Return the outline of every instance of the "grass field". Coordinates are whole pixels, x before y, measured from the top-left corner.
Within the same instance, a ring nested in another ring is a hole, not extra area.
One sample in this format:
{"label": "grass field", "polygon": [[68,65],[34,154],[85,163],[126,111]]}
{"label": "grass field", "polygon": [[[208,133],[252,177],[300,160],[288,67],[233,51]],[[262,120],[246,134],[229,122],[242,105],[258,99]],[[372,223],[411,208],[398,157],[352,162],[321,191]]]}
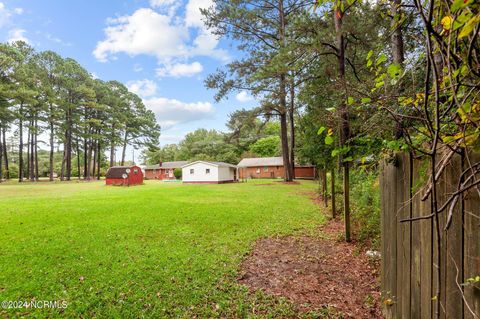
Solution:
{"label": "grass field", "polygon": [[[131,318],[254,317],[267,317],[292,316],[292,307],[288,302],[258,293],[250,295],[245,287],[238,285],[235,280],[240,262],[258,237],[309,232],[325,220],[320,211],[304,193],[317,187],[313,182],[306,181],[297,186],[268,181],[218,185],[188,185],[150,181],[145,185],[128,188],[104,186],[103,182],[77,183],[4,184],[0,186],[0,301],[56,300],[69,302],[66,309],[0,309],[0,317],[22,316],[35,317]],[[265,186],[258,186],[262,183],[271,183]]]}

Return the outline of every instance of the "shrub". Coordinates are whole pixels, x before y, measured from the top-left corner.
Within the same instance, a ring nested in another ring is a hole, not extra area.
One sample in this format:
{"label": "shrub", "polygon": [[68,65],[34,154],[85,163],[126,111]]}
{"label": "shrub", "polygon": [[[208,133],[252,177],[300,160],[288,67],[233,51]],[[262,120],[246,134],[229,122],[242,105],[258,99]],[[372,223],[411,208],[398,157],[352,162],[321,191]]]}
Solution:
{"label": "shrub", "polygon": [[378,248],[380,241],[380,193],[378,172],[373,171],[371,172],[359,169],[351,170],[351,199],[352,221],[355,227],[359,237],[359,240],[364,242],[370,240],[374,248]]}
{"label": "shrub", "polygon": [[181,179],[182,177],[182,169],[178,168],[177,167],[174,171],[174,175],[176,179]]}

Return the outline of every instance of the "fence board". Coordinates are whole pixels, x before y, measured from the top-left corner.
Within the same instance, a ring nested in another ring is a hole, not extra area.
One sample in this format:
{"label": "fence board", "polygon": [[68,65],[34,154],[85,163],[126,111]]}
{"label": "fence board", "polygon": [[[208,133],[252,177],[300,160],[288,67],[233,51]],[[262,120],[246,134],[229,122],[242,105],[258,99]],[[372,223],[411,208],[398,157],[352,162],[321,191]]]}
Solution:
{"label": "fence board", "polygon": [[382,270],[381,274],[382,278],[382,297],[385,299],[391,299],[395,302],[392,304],[384,304],[384,315],[386,319],[395,318],[397,304],[396,303],[396,294],[397,286],[396,275],[397,277],[396,268],[397,263],[396,240],[397,232],[396,209],[395,205],[396,201],[396,182],[395,184],[397,170],[395,166],[384,162],[382,164],[382,175],[380,179],[381,185],[381,196],[384,200],[381,201],[381,206],[382,217],[381,221],[382,233],[382,257]]}
{"label": "fence board", "polygon": [[[460,199],[456,205],[452,217],[452,221],[449,228],[446,232],[446,250],[445,254],[446,262],[446,266],[445,270],[446,274],[445,288],[446,312],[449,318],[461,318],[463,314],[463,306],[462,297],[463,289],[461,285],[463,281],[463,227],[462,223],[463,217],[463,200]],[[462,157],[456,154],[452,159],[451,164],[447,166],[445,173],[446,193],[449,198],[457,189],[460,177],[462,173]],[[442,213],[448,219],[448,209]]]}
{"label": "fence board", "polygon": [[[421,228],[422,224],[419,222],[410,222],[411,228],[411,284],[411,318],[421,318],[421,284],[422,280],[421,267],[421,256],[420,252],[422,235]],[[422,176],[419,174],[421,162],[419,161],[414,161],[412,169],[411,184],[410,193],[412,210],[411,217],[417,217],[421,216],[422,203],[421,200],[421,194],[417,192],[415,186],[421,182]]]}
{"label": "fence board", "polygon": [[410,185],[410,161],[409,156],[403,155],[398,155],[397,192],[397,219],[398,223],[397,242],[397,262],[398,266],[397,271],[397,296],[399,303],[397,307],[397,315],[400,309],[400,317],[405,318],[410,318],[410,257],[411,243],[410,239],[411,233],[411,223],[400,223],[400,220],[411,218],[410,201],[409,203]]}
{"label": "fence board", "polygon": [[[384,306],[384,314],[386,318],[435,318],[435,302],[432,298],[437,294],[436,289],[441,285],[441,294],[437,298],[441,301],[440,318],[465,318],[480,319],[480,284],[459,286],[469,278],[480,275],[480,198],[476,189],[467,192],[455,208],[452,223],[449,229],[445,230],[448,210],[439,214],[440,240],[440,263],[437,263],[436,225],[434,219],[428,219],[400,224],[400,220],[412,217],[428,216],[431,212],[430,199],[423,201],[419,200],[424,193],[417,194],[419,184],[424,184],[422,180],[428,160],[416,160],[411,163],[408,156],[398,154],[396,158],[397,165],[383,163],[381,178],[382,240],[382,293],[384,298],[391,297],[396,303],[392,306]],[[461,173],[466,166],[461,157],[453,157],[452,163],[448,166],[438,182],[437,193],[438,207],[442,206],[449,196],[457,188]],[[480,153],[469,159],[474,163],[480,162]],[[440,283],[437,279],[438,266],[440,267]],[[463,302],[462,288],[468,307]],[[480,179],[480,172],[476,178]]]}
{"label": "fence board", "polygon": [[[480,275],[480,199],[478,192],[476,190],[472,189],[465,194],[464,199],[464,254],[465,258],[464,263],[464,281],[470,278]],[[469,307],[465,306],[464,309],[465,318],[475,318],[472,312],[480,319],[480,283],[473,285],[467,285],[464,290],[465,292],[465,300]],[[474,163],[480,161],[480,154],[472,155]]]}

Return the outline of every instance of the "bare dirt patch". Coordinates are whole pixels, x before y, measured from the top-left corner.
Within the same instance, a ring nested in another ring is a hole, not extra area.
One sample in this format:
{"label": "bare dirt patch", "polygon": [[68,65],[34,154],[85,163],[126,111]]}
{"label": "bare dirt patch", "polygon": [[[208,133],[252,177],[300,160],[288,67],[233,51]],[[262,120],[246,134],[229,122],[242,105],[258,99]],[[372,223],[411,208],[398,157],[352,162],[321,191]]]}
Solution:
{"label": "bare dirt patch", "polygon": [[378,273],[378,265],[374,264],[354,243],[346,243],[338,240],[343,229],[341,222],[333,220],[326,224],[320,231],[325,234],[325,238],[304,236],[300,237],[283,237],[265,238],[258,240],[252,252],[242,263],[239,282],[247,286],[252,290],[260,289],[270,294],[285,297],[293,302],[300,313],[324,309],[334,309],[337,314],[345,318],[381,318]]}

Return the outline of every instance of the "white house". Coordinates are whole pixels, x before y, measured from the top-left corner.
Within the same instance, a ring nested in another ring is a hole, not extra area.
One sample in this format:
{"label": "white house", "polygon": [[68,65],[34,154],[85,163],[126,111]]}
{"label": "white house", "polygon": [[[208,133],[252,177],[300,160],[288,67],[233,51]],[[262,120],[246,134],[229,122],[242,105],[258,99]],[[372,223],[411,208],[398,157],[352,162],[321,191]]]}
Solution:
{"label": "white house", "polygon": [[206,183],[212,184],[225,183],[237,181],[237,167],[234,165],[222,162],[195,161],[182,166],[182,177],[183,183]]}

